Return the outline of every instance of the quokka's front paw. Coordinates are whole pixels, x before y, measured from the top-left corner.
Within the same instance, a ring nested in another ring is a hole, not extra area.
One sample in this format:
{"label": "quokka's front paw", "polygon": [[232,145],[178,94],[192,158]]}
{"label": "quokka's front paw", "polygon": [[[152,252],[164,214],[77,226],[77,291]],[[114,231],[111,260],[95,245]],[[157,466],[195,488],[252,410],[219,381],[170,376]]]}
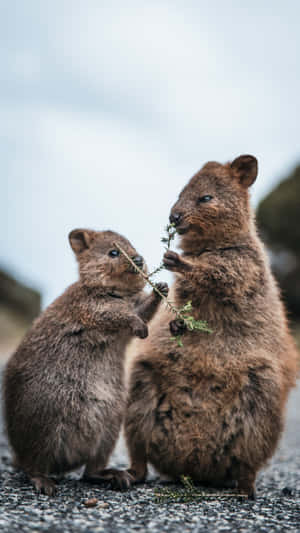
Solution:
{"label": "quokka's front paw", "polygon": [[173,336],[177,336],[181,335],[187,330],[187,326],[183,319],[176,319],[174,320],[172,320],[169,324],[170,331]]}
{"label": "quokka's front paw", "polygon": [[168,250],[164,255],[163,259],[163,263],[165,267],[169,270],[174,271],[179,271],[184,270],[183,266],[184,264],[180,256],[180,255],[175,252]]}
{"label": "quokka's front paw", "polygon": [[132,331],[133,335],[139,338],[143,339],[147,337],[148,335],[148,328],[145,322],[138,318],[136,318],[132,325]]}
{"label": "quokka's front paw", "polygon": [[[169,292],[169,288],[167,283],[163,282],[159,282],[155,284],[155,286],[160,292],[163,296],[167,297]],[[160,296],[154,289],[153,291],[155,296],[157,296],[159,299],[160,297]]]}

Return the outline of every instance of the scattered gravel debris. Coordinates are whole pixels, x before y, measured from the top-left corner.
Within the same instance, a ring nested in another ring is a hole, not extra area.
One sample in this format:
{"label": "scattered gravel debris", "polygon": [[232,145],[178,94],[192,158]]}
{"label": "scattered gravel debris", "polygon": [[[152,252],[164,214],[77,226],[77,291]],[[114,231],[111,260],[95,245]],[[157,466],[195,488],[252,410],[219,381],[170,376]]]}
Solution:
{"label": "scattered gravel debris", "polygon": [[[257,500],[253,502],[243,498],[231,497],[224,498],[224,493],[203,489],[203,495],[197,501],[156,503],[155,495],[157,490],[163,489],[166,485],[158,482],[153,475],[148,482],[129,491],[121,492],[110,490],[80,481],[78,474],[69,477],[58,484],[56,496],[52,498],[37,493],[28,482],[24,474],[13,469],[6,441],[0,427],[0,531],[11,533],[43,532],[54,533],[111,533],[142,532],[161,533],[167,532],[222,533],[249,532],[262,533],[285,532],[300,533],[300,388],[293,393],[289,408],[289,423],[279,450],[269,466],[259,474],[257,485]],[[124,448],[121,443],[113,456],[112,464],[124,467],[126,463]],[[169,484],[168,489],[178,491],[178,486]]]}

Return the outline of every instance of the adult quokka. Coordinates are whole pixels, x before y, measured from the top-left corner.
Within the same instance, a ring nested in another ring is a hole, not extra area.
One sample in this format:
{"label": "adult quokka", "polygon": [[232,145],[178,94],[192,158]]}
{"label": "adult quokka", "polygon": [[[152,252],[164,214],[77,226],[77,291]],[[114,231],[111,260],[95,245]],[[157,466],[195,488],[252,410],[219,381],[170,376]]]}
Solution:
{"label": "adult quokka", "polygon": [[[237,487],[251,498],[255,497],[255,481],[257,472],[273,454],[283,428],[285,406],[289,390],[295,383],[297,368],[297,352],[288,328],[285,311],[262,244],[256,232],[254,216],[249,204],[248,188],[257,178],[257,161],[254,156],[244,155],[225,165],[210,161],[188,182],[171,211],[170,221],[175,224],[181,239],[182,256],[169,250],[164,257],[164,265],[177,276],[169,297],[178,308],[192,300],[194,318],[206,320],[213,333],[183,332],[182,323],[175,321],[166,309],[162,308],[151,323],[148,338],[143,344],[136,342],[125,428],[131,463],[131,468],[122,475],[132,483],[145,480],[148,461],[161,473],[175,479],[187,474],[196,482],[222,487]],[[173,334],[183,333],[183,347],[178,347],[170,337],[170,328]]]}
{"label": "adult quokka", "polygon": [[[40,315],[7,365],[4,376],[4,411],[8,437],[15,456],[15,464],[26,472],[37,489],[51,496],[55,489],[54,475],[59,475],[86,464],[84,477],[89,480],[103,480],[110,470],[104,470],[118,436],[125,406],[125,391],[123,381],[123,362],[126,345],[134,335],[144,340],[148,333],[146,322],[152,317],[158,306],[160,300],[155,292],[149,295],[143,292],[144,281],[120,254],[114,243],[121,245],[139,267],[146,269],[143,259],[125,238],[110,231],[100,232],[78,228],[70,233],[69,240],[79,264],[80,279],[70,287]],[[160,283],[158,288],[166,295],[168,291],[167,284]]]}

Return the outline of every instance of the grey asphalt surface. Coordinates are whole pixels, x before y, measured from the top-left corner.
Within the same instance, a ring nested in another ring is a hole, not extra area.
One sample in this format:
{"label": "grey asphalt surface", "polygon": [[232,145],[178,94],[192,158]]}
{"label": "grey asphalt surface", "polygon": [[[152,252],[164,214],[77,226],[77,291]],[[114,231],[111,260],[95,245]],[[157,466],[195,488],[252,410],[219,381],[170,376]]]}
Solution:
{"label": "grey asphalt surface", "polygon": [[[127,492],[118,492],[82,482],[75,478],[59,482],[57,495],[53,498],[37,494],[28,482],[23,474],[14,470],[11,464],[11,459],[1,422],[0,435],[0,531],[12,533],[16,532],[45,531],[53,533],[80,532],[90,533],[103,532],[107,533],[136,531],[167,532],[253,532],[300,532],[300,387],[292,393],[289,404],[287,427],[278,451],[268,467],[259,474],[257,485],[257,500],[253,502],[213,491],[213,495],[205,488],[203,497],[190,503],[180,503],[174,502],[156,503],[155,491],[163,487],[158,480],[152,480]],[[123,466],[127,465],[124,447],[121,442],[112,458],[112,464]],[[96,506],[87,508],[83,502],[95,497],[98,501]]]}

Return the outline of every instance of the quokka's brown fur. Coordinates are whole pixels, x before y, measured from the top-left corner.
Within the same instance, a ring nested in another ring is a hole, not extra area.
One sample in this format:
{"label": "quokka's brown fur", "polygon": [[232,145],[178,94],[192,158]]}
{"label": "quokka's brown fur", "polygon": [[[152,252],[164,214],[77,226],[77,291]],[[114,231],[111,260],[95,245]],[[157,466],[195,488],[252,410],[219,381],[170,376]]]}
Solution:
{"label": "quokka's brown fur", "polygon": [[170,337],[169,326],[174,335],[180,333],[183,325],[174,320],[166,309],[162,307],[150,325],[148,338],[143,344],[134,340],[135,357],[132,364],[128,407],[125,424],[125,431],[132,467],[122,475],[132,483],[145,480],[148,461],[162,474],[177,480],[181,475],[189,475],[194,481],[221,487],[236,487],[253,498],[255,494],[255,480],[257,472],[273,454],[283,428],[285,406],[289,390],[295,383],[297,368],[297,351],[288,328],[285,311],[262,244],[256,233],[254,217],[249,204],[248,187],[255,181],[257,174],[257,160],[251,156],[241,156],[230,164],[208,163],[193,177],[181,193],[171,212],[170,220],[175,223],[181,238],[182,256],[168,250],[164,257],[165,267],[176,273],[176,280],[171,290],[170,299],[178,308],[192,300],[194,318],[207,320],[212,333],[183,332],[183,348],[179,347]]}
{"label": "quokka's brown fur", "polygon": [[[80,279],[70,287],[42,313],[36,321],[7,365],[4,377],[4,411],[8,437],[15,456],[16,465],[26,472],[37,489],[52,495],[56,486],[51,476],[65,473],[85,464],[85,478],[91,480],[105,479],[109,470],[104,470],[118,436],[125,406],[125,393],[123,381],[123,360],[126,345],[133,336],[144,338],[148,335],[146,322],[151,318],[158,307],[159,299],[155,293],[148,295],[142,291],[144,283],[115,248],[114,242],[119,243],[142,269],[143,260],[125,238],[111,231],[73,230],[68,237],[79,264]],[[165,295],[168,291],[167,285],[162,283],[158,286]]]}

